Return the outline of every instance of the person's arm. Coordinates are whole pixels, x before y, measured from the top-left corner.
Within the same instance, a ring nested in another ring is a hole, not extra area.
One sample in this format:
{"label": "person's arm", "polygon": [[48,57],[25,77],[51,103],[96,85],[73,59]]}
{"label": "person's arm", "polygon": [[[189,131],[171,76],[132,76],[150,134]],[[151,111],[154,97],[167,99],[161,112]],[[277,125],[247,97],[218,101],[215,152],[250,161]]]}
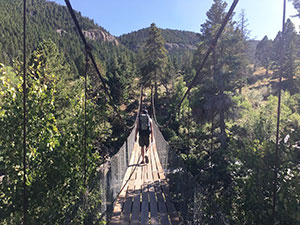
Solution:
{"label": "person's arm", "polygon": [[153,130],[153,124],[151,123],[153,123],[151,119],[150,123],[151,131],[151,142],[153,142],[154,135]]}
{"label": "person's arm", "polygon": [[135,131],[135,143],[137,141],[137,137],[138,131],[139,122],[137,122],[137,125]]}

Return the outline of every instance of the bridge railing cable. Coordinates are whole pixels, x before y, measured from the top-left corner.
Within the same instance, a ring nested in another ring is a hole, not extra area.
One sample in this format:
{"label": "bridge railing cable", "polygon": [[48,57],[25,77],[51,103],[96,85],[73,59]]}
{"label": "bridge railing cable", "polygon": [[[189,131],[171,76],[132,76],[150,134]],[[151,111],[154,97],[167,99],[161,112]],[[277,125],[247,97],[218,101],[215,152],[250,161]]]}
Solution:
{"label": "bridge railing cable", "polygon": [[[176,114],[180,109],[182,104],[186,98],[189,94],[191,90],[195,85],[195,84],[201,73],[210,55],[213,51],[215,48],[220,37],[224,30],[226,25],[231,17],[237,4],[238,4],[239,0],[234,0],[230,8],[223,21],[221,26],[217,32],[215,37],[212,41],[209,47],[204,56],[204,57],[199,66],[194,77],[188,85],[188,88],[181,99],[180,102],[176,108],[173,113],[172,112],[169,119],[164,125],[160,125],[157,123],[160,128],[166,128],[171,122],[175,116]],[[155,112],[155,110],[154,99],[152,104],[153,112]],[[155,117],[155,121],[157,122],[156,118],[156,114]]]}
{"label": "bridge railing cable", "polygon": [[69,0],[65,0],[65,2],[69,11],[70,14],[74,22],[80,37],[82,40],[85,47],[87,53],[99,77],[102,84],[103,89],[107,97],[108,97],[110,106],[113,107],[114,111],[115,112],[117,116],[126,128],[130,130],[131,129],[134,127],[134,122],[132,126],[128,126],[121,116],[120,112],[113,99],[113,98],[110,93],[105,80],[101,74],[99,70],[94,57],[91,50],[92,50],[90,45],[88,44],[80,26],[74,11],[71,4]]}
{"label": "bridge railing cable", "polygon": [[283,20],[282,25],[281,42],[280,67],[278,83],[279,90],[278,91],[278,96],[277,115],[276,136],[275,156],[274,175],[273,193],[272,214],[272,224],[276,224],[276,209],[278,194],[278,171],[280,166],[279,149],[279,138],[280,126],[281,106],[281,102],[282,82],[282,78],[284,63],[284,52],[285,48],[284,43],[284,35],[286,28],[286,0],[283,0]]}
{"label": "bridge railing cable", "polygon": [[[167,178],[169,186],[169,189],[172,195],[172,200],[184,224],[206,224],[207,217],[203,209],[209,200],[207,197],[209,195],[208,191],[203,188],[197,181],[195,177],[188,171],[183,161],[174,149],[171,148],[168,143],[164,138],[159,129],[156,123],[153,123],[154,134],[155,138],[155,142],[160,161]],[[219,224],[229,224],[224,214],[220,210],[216,209],[214,212],[214,216],[218,218],[219,221],[223,222]]]}
{"label": "bridge railing cable", "polygon": [[[135,129],[132,129],[130,134],[118,152],[99,167],[93,173],[97,174],[93,180],[88,180],[87,183],[88,193],[90,193],[97,190],[101,192],[101,205],[99,209],[97,206],[97,213],[95,213],[91,216],[99,215],[99,211],[101,213],[101,217],[97,219],[98,223],[104,219],[108,221],[113,211],[113,205],[121,191],[125,186],[123,183],[123,179],[125,175],[127,169],[130,165],[129,164],[135,142]],[[81,206],[82,206],[86,203],[83,195],[75,203],[66,210],[65,218],[63,224],[67,225],[72,224],[73,219],[76,215]]]}
{"label": "bridge railing cable", "polygon": [[27,116],[26,103],[27,105],[26,99],[27,101],[26,92],[26,72],[27,74],[26,65],[26,0],[24,0],[23,3],[23,224],[26,225],[27,223],[27,200],[26,179],[27,175],[26,172],[27,164],[26,162],[27,148],[26,144],[27,140],[27,134],[26,129],[27,123]]}

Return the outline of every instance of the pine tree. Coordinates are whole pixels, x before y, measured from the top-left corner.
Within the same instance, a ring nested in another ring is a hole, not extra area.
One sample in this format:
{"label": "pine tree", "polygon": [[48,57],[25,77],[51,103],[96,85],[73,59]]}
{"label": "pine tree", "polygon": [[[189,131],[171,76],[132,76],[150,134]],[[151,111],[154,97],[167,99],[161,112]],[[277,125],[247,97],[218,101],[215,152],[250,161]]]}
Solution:
{"label": "pine tree", "polygon": [[[199,117],[202,121],[206,119],[212,122],[218,117],[218,121],[217,123],[221,133],[220,138],[222,149],[226,149],[225,114],[229,110],[231,103],[230,96],[225,92],[233,92],[241,86],[241,82],[242,76],[241,71],[244,70],[245,64],[243,61],[243,52],[242,52],[244,40],[239,29],[234,27],[234,23],[231,19],[228,23],[220,39],[211,56],[202,72],[202,75],[198,81],[201,87],[198,94],[201,96],[202,102],[201,106],[196,106],[195,111],[195,115],[199,114],[199,110],[203,112]],[[205,51],[208,47],[213,39],[225,16],[226,3],[220,0],[215,0],[211,8],[207,13],[207,20],[201,27],[202,34],[201,35],[201,42],[195,55],[193,64],[197,67],[203,56]],[[210,115],[209,119],[204,115]]]}
{"label": "pine tree", "polygon": [[[246,65],[244,61],[244,38],[241,29],[235,26],[235,22],[230,18],[212,54],[206,62],[205,66],[201,72],[201,75],[197,81],[197,87],[191,92],[191,103],[192,113],[199,125],[197,134],[202,136],[206,140],[197,139],[197,145],[201,145],[194,154],[199,157],[201,162],[198,166],[199,176],[200,182],[205,184],[205,190],[207,194],[207,200],[203,203],[207,217],[203,218],[203,223],[210,224],[225,224],[224,219],[219,216],[215,216],[217,211],[229,216],[232,208],[231,201],[233,197],[231,190],[232,186],[232,174],[230,174],[229,149],[228,148],[229,138],[227,132],[226,121],[230,114],[233,104],[232,96],[236,94],[237,89],[241,88],[242,84],[243,73]],[[195,68],[199,65],[222,23],[226,15],[226,2],[219,0],[214,0],[213,5],[207,13],[207,20],[201,27],[201,41],[195,54],[193,64]]]}
{"label": "pine tree", "polygon": [[300,0],[291,0],[293,3],[295,8],[298,10],[299,14],[298,16],[300,16]]}
{"label": "pine tree", "polygon": [[240,32],[241,37],[241,41],[239,42],[241,49],[240,47],[241,64],[242,64],[240,68],[241,68],[240,73],[241,79],[239,79],[239,92],[241,95],[242,91],[242,87],[245,85],[249,74],[247,66],[249,64],[249,60],[247,56],[247,51],[249,36],[250,31],[247,29],[248,23],[247,24],[248,21],[246,17],[245,10],[242,10],[241,14],[240,15],[240,19],[238,24],[238,28]]}
{"label": "pine tree", "polygon": [[149,31],[147,40],[145,45],[144,62],[141,70],[142,72],[142,84],[147,87],[154,86],[155,90],[155,96],[157,96],[157,90],[159,82],[162,82],[164,76],[168,58],[167,57],[167,51],[164,46],[164,41],[161,35],[161,31],[156,26],[154,23],[152,23]]}
{"label": "pine tree", "polygon": [[[290,92],[295,93],[298,87],[297,82],[295,82],[296,68],[297,50],[296,45],[297,47],[297,35],[294,25],[289,18],[286,23],[286,27],[285,31],[283,35],[283,43],[281,37],[283,32],[279,32],[274,40],[274,45],[273,49],[274,55],[273,61],[274,59],[275,74],[278,76],[280,72],[282,72],[281,76],[285,77],[285,86]],[[281,65],[283,67],[280,69]]]}
{"label": "pine tree", "polygon": [[266,75],[268,75],[269,69],[271,65],[272,59],[272,40],[269,40],[267,36],[265,36],[258,44],[256,48],[256,52],[255,55],[257,59],[266,70]]}

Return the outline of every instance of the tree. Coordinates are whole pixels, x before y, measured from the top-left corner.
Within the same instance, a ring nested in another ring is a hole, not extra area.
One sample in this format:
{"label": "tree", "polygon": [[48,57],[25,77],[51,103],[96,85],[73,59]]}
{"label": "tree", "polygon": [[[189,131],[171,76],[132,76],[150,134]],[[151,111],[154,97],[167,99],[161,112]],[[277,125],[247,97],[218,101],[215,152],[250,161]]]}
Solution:
{"label": "tree", "polygon": [[[198,170],[197,178],[205,187],[207,198],[205,201],[205,215],[204,223],[211,224],[225,224],[226,219],[217,214],[229,215],[232,208],[231,202],[232,196],[232,175],[229,168],[230,166],[228,143],[229,139],[226,123],[233,105],[232,96],[236,95],[236,90],[240,88],[242,83],[243,75],[242,71],[245,70],[246,63],[243,61],[244,57],[244,38],[240,29],[235,26],[235,22],[230,18],[210,58],[201,72],[201,76],[197,81],[197,85],[191,94],[191,106],[194,119],[198,122],[199,126],[197,133],[199,135],[197,141],[197,151],[194,150],[195,157],[198,158],[198,163],[193,170]],[[211,44],[226,15],[225,11],[227,4],[221,0],[215,0],[211,8],[207,13],[207,19],[205,23],[201,25],[201,41],[195,54],[193,64],[197,71],[197,66],[202,60],[206,51]]]}
{"label": "tree", "polygon": [[[284,83],[284,87],[292,93],[296,93],[298,89],[298,82],[296,82],[296,70],[297,64],[296,66],[297,54],[297,43],[298,39],[294,24],[288,19],[285,26],[285,31],[282,38],[282,32],[279,32],[274,40],[274,47],[273,52],[275,53],[273,58],[274,62],[275,69],[275,73],[278,77],[280,75],[285,79]],[[283,42],[282,40],[283,37]]]}
{"label": "tree", "polygon": [[295,8],[296,9],[298,10],[299,14],[298,16],[300,16],[300,0],[289,0],[292,1]]}
{"label": "tree", "polygon": [[134,91],[132,87],[133,86],[132,82],[136,72],[135,73],[135,68],[130,60],[130,56],[129,56],[125,54],[120,54],[122,55],[116,56],[114,57],[111,62],[108,66],[106,74],[108,80],[108,84],[110,91],[111,94],[115,102],[115,103],[119,105],[128,103],[130,94]]}
{"label": "tree", "polygon": [[156,26],[154,23],[152,23],[149,31],[147,40],[145,46],[144,60],[143,65],[141,69],[142,73],[142,83],[145,87],[154,86],[156,99],[157,99],[157,95],[158,83],[162,81],[164,76],[167,63],[167,51],[164,46],[164,41],[161,35],[161,31]]}
{"label": "tree", "polygon": [[[83,171],[87,171],[86,176],[87,183],[91,184],[96,174],[96,169],[102,161],[100,152],[96,145],[100,142],[104,143],[111,133],[111,126],[106,120],[109,114],[105,103],[100,104],[102,108],[98,107],[90,98],[87,102],[87,151],[82,147],[84,119],[83,107],[84,103],[84,84],[83,79],[73,80],[67,77],[74,77],[69,72],[69,65],[65,63],[65,58],[61,55],[53,42],[45,41],[32,53],[27,72],[27,151],[26,159],[28,163],[26,171],[27,175],[28,219],[28,224],[62,224],[66,217],[68,209],[73,206],[76,201],[81,198],[86,187]],[[3,201],[0,201],[1,217],[5,224],[21,224],[22,216],[22,173],[22,151],[23,147],[22,132],[23,110],[22,83],[21,70],[19,66],[12,68],[1,66],[0,71],[0,144],[1,148],[0,155],[1,171],[4,175],[1,184],[0,194]],[[82,213],[76,213],[73,223],[78,225],[82,220],[78,220],[81,216],[85,217],[91,212],[85,211]],[[88,196],[94,196],[97,200],[99,192],[91,191]],[[90,201],[97,208],[99,203]],[[86,164],[81,160],[86,156]]]}
{"label": "tree", "polygon": [[241,78],[238,82],[240,87],[239,88],[239,92],[241,95],[242,91],[242,87],[245,86],[247,78],[249,74],[247,66],[249,65],[249,60],[247,56],[247,52],[249,35],[250,31],[247,29],[248,23],[247,24],[248,20],[246,18],[245,10],[242,10],[241,15],[240,13],[240,18],[238,26],[240,33],[242,41],[240,43],[240,50],[241,64],[242,64],[240,68],[241,69],[239,73],[240,73]]}
{"label": "tree", "polygon": [[267,36],[265,36],[258,44],[256,48],[256,51],[255,56],[257,59],[266,70],[265,74],[268,75],[269,69],[271,65],[272,61],[272,40],[269,40]]}
{"label": "tree", "polygon": [[[240,50],[243,49],[244,40],[239,29],[234,27],[234,24],[232,18],[228,23],[219,41],[206,65],[198,82],[199,86],[194,105],[194,115],[202,121],[204,120],[213,121],[217,115],[218,117],[218,121],[217,123],[220,130],[220,138],[222,149],[226,149],[225,115],[225,113],[229,110],[231,103],[230,96],[225,92],[233,92],[238,88],[240,88],[241,79],[243,79],[241,71],[245,69],[245,63],[243,63],[243,52]],[[227,4],[220,0],[215,0],[211,8],[207,13],[208,20],[201,26],[202,35],[201,33],[201,42],[195,55],[193,64],[196,68],[204,55],[205,51],[211,43],[226,14],[225,11]],[[197,98],[204,102],[199,106]],[[209,114],[210,118],[202,117]],[[200,110],[202,113],[199,115]]]}

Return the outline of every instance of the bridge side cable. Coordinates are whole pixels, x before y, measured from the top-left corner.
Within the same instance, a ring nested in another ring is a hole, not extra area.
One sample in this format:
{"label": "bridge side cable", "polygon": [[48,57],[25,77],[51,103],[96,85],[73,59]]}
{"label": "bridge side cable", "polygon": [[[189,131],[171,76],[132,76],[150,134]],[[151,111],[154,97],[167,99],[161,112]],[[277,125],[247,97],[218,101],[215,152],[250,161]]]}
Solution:
{"label": "bridge side cable", "polygon": [[284,56],[284,52],[285,48],[284,43],[284,38],[286,27],[286,0],[283,0],[283,20],[282,24],[281,43],[280,65],[280,68],[278,84],[279,87],[278,94],[277,117],[276,134],[275,158],[274,171],[273,196],[272,211],[272,224],[276,224],[276,209],[277,201],[278,195],[277,197],[278,191],[278,171],[280,166],[279,149],[279,138],[280,126],[281,106],[281,100],[282,84],[282,80]]}
{"label": "bridge side cable", "polygon": [[[194,86],[208,58],[212,52],[215,48],[220,37],[225,28],[225,27],[233,13],[233,12],[239,1],[240,0],[234,0],[225,18],[224,19],[222,24],[217,33],[215,37],[211,43],[210,46],[206,52],[204,57],[196,73],[196,74],[190,83],[189,82],[188,88],[181,100],[179,104],[175,109],[173,113],[171,113],[169,120],[163,125],[159,125],[159,124],[156,119],[156,115],[154,115],[155,122],[156,122],[159,128],[165,128],[169,125],[173,118],[180,109],[183,102],[190,92],[191,90]],[[155,110],[154,99],[152,101],[152,106],[154,114],[155,114]]]}
{"label": "bridge side cable", "polygon": [[105,80],[101,74],[99,70],[94,57],[91,51],[92,50],[90,46],[88,44],[77,19],[73,9],[69,0],[65,0],[65,2],[69,11],[70,14],[74,22],[78,32],[84,44],[86,51],[87,49],[87,54],[91,60],[92,63],[99,77],[103,87],[105,93],[109,99],[109,102],[112,107],[113,107],[114,111],[117,115],[120,120],[124,125],[127,129],[133,129],[135,122],[132,126],[128,126],[120,114],[119,110],[114,101],[107,87]]}
{"label": "bridge side cable", "polygon": [[23,224],[26,225],[27,223],[27,205],[28,207],[27,200],[26,177],[26,169],[27,165],[26,161],[27,147],[26,149],[27,135],[26,128],[27,124],[27,120],[26,99],[27,101],[26,94],[26,72],[27,74],[26,67],[26,9],[26,0],[24,0],[23,3]]}

